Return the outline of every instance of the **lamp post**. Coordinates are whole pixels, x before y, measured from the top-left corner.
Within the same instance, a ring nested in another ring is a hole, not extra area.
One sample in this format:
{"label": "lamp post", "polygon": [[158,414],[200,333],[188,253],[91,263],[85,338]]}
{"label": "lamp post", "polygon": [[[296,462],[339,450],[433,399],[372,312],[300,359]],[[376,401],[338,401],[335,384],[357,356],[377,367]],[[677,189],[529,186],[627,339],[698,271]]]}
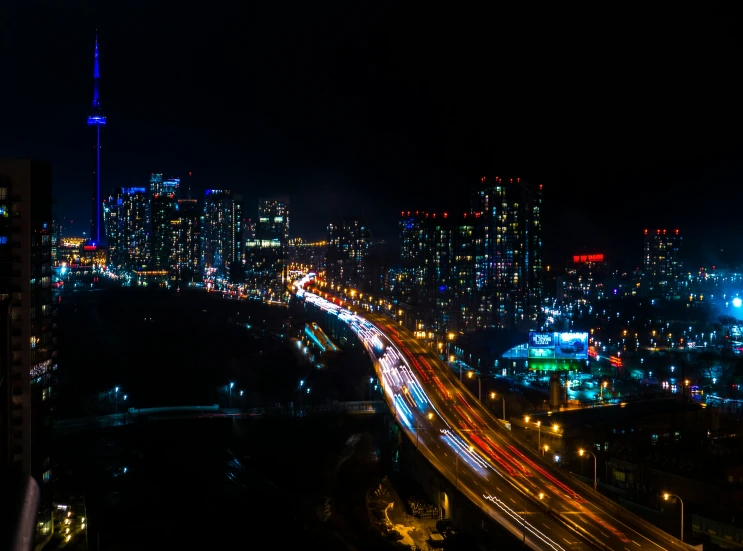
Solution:
{"label": "lamp post", "polygon": [[682,499],[676,494],[665,493],[663,497],[667,502],[671,497],[675,497],[681,505],[681,514],[680,535],[680,539],[683,543],[684,537],[684,507]]}
{"label": "lamp post", "polygon": [[234,386],[234,382],[230,382],[229,385],[229,406],[231,410],[232,405],[231,398],[231,393],[232,389]]}
{"label": "lamp post", "polygon": [[596,457],[594,453],[583,449],[579,449],[579,454],[582,458],[585,454],[589,454],[593,456],[594,462],[594,481],[593,483],[595,492],[597,489],[597,466]]}
{"label": "lamp post", "polygon": [[115,388],[115,413],[119,412],[118,411],[118,396],[119,388],[117,385]]}
{"label": "lamp post", "polygon": [[480,375],[476,375],[474,371],[469,371],[468,374],[468,378],[472,379],[475,375],[477,377],[478,385],[478,400],[482,403],[481,386],[481,377]]}
{"label": "lamp post", "polygon": [[[502,415],[503,421],[506,421],[506,403],[505,396],[506,395],[502,394],[500,395],[502,402],[502,409],[503,407]],[[494,392],[491,392],[491,396],[490,394],[491,399],[495,399],[498,395]]]}
{"label": "lamp post", "polygon": [[541,448],[541,421],[536,421],[536,424],[538,428],[538,447]]}

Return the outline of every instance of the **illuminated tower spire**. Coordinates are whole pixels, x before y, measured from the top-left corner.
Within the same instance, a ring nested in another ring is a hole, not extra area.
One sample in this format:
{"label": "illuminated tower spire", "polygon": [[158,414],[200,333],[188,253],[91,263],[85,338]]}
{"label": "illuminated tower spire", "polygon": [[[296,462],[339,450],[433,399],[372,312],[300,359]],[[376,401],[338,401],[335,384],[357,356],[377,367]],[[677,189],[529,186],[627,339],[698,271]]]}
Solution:
{"label": "illuminated tower spire", "polygon": [[94,56],[94,69],[93,73],[94,83],[94,91],[93,95],[92,108],[87,120],[87,124],[96,128],[95,160],[94,177],[92,193],[92,209],[90,239],[96,244],[102,243],[101,234],[102,221],[101,216],[102,200],[100,182],[100,138],[101,126],[106,125],[106,118],[103,113],[100,103],[99,94],[99,83],[100,79],[99,62],[98,42],[97,31],[96,34]]}

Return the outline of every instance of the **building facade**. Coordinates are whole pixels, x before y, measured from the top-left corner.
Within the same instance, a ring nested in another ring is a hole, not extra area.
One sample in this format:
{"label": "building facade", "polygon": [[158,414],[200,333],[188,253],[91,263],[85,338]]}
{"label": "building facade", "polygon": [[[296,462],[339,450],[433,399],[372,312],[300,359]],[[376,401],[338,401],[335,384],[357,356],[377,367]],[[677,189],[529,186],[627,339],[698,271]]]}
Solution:
{"label": "building facade", "polygon": [[327,225],[327,247],[325,260],[326,278],[330,281],[345,286],[356,288],[363,284],[366,278],[365,273],[367,269],[366,262],[371,244],[371,235],[369,229],[359,220],[355,218],[340,218]]}
{"label": "building facade", "polygon": [[644,244],[643,273],[641,279],[641,295],[648,297],[669,300],[676,300],[680,298],[681,291],[680,287],[682,276],[682,264],[679,259],[679,250],[682,238],[678,229],[672,230],[661,229],[651,230],[645,229],[644,234]]}
{"label": "building facade", "polygon": [[208,190],[205,192],[203,213],[201,224],[201,237],[202,271],[209,276],[227,280],[233,263],[240,260],[243,245],[242,224],[242,206],[239,197],[233,197],[231,190]]}
{"label": "building facade", "polygon": [[104,204],[104,218],[106,226],[109,259],[108,263],[113,269],[122,270],[140,269],[148,264],[150,259],[149,252],[147,225],[149,200],[146,187],[129,187],[127,188],[118,188],[112,193]]}
{"label": "building facade", "polygon": [[258,219],[255,224],[255,238],[246,242],[245,276],[247,286],[252,290],[259,293],[280,293],[288,276],[290,212],[289,197],[260,198]]}
{"label": "building facade", "polygon": [[54,476],[54,468],[51,456],[51,418],[57,367],[53,336],[52,268],[51,244],[52,236],[52,183],[51,164],[26,159],[0,161],[0,301],[10,301],[9,348],[4,348],[5,361],[9,363],[9,412],[4,413],[9,425],[5,445],[9,463],[20,467],[24,473],[35,478],[41,488],[42,503],[37,526],[41,530],[48,529],[51,518],[51,497],[48,484]]}

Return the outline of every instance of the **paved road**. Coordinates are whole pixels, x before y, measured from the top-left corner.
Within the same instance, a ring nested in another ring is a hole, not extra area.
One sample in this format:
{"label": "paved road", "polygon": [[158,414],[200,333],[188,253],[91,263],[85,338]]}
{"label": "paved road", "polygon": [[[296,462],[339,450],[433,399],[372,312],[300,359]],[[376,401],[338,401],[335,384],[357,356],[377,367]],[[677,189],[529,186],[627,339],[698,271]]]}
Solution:
{"label": "paved road", "polygon": [[663,549],[689,549],[689,547],[626,510],[617,507],[607,512],[604,500],[577,487],[570,479],[500,425],[489,410],[472,395],[438,356],[408,331],[380,314],[364,313],[366,318],[395,340],[405,356],[418,363],[422,370],[418,377],[431,379],[429,383],[422,381],[424,388],[437,390],[430,392],[443,415],[455,426],[460,437],[480,452],[505,481],[519,488],[522,493],[533,496],[542,493],[552,512],[557,514],[563,523],[590,540],[595,545],[618,551],[657,551]]}
{"label": "paved road", "polygon": [[[455,483],[461,492],[516,536],[526,531],[528,545],[534,549],[578,549],[587,545],[612,551],[689,550],[688,546],[615,504],[575,483],[504,429],[486,408],[471,394],[438,356],[414,337],[411,332],[380,314],[361,311],[355,314],[344,308],[337,298],[331,303],[314,293],[299,293],[305,300],[345,321],[359,337],[374,360],[388,401],[402,427],[439,471]],[[542,513],[539,525],[529,520],[536,511]]]}

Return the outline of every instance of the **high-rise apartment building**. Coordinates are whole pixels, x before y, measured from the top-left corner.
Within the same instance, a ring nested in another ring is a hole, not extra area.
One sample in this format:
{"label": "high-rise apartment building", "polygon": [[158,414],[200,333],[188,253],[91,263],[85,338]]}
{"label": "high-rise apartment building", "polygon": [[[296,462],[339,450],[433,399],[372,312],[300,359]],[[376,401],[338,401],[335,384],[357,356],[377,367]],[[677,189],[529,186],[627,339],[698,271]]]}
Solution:
{"label": "high-rise apartment building", "polygon": [[477,289],[481,299],[478,311],[478,326],[508,328],[530,328],[536,325],[541,310],[542,284],[542,227],[541,220],[542,186],[522,181],[518,178],[504,179],[496,176],[492,182],[482,177],[479,190],[473,194],[471,215],[478,220],[476,237],[477,247]]}
{"label": "high-rise apartment building", "polygon": [[210,274],[218,278],[229,279],[231,265],[241,260],[243,244],[242,213],[242,203],[239,196],[233,197],[230,190],[207,190],[205,194],[201,236],[202,246],[202,268],[205,273]]}
{"label": "high-rise apartment building", "polygon": [[447,213],[436,214],[417,211],[404,213],[401,223],[402,257],[403,264],[397,271],[394,286],[404,301],[417,305],[431,312],[430,318],[426,318],[427,328],[441,332],[473,330],[477,328],[476,317],[478,298],[476,291],[476,260],[475,219],[467,215],[451,216]]}
{"label": "high-rise apartment building", "polygon": [[541,307],[542,277],[541,187],[514,179],[506,181],[496,177],[492,183],[483,178],[479,189],[473,196],[471,212],[455,216],[444,213],[438,215],[421,212],[403,212],[401,224],[401,265],[396,275],[395,289],[407,303],[431,306],[435,313],[433,323],[435,330],[470,330],[481,328],[525,329],[537,326]]}
{"label": "high-rise apartment building", "polygon": [[199,267],[201,262],[200,248],[201,244],[201,214],[197,199],[179,199],[178,206],[177,242],[175,257],[176,277],[179,281],[193,281],[200,273]]}
{"label": "high-rise apartment building", "polygon": [[152,195],[151,202],[151,215],[152,225],[150,235],[151,267],[155,269],[161,270],[174,268],[176,248],[178,211],[178,206],[174,192],[163,191]]}
{"label": "high-rise apartment building", "polygon": [[641,280],[641,295],[649,297],[673,300],[680,298],[680,288],[682,272],[682,264],[678,258],[678,254],[682,239],[678,229],[672,230],[661,229],[651,230],[644,229],[644,268]]}
{"label": "high-rise apartment building", "polygon": [[54,476],[50,445],[52,402],[57,368],[53,340],[52,262],[51,251],[52,229],[52,184],[51,167],[48,163],[25,159],[0,161],[0,300],[10,307],[9,318],[6,322],[5,345],[2,349],[8,378],[6,409],[0,417],[6,424],[3,431],[7,463],[19,465],[23,472],[35,478],[41,488],[41,506],[37,527],[40,531],[48,530],[51,519],[51,499],[48,483]]}
{"label": "high-rise apartment building", "polygon": [[368,255],[371,242],[371,235],[368,229],[362,222],[355,218],[341,218],[327,225],[327,247],[325,263],[326,271],[326,278],[334,283],[352,287],[357,287],[365,281],[365,261]]}
{"label": "high-rise apartment building", "polygon": [[259,215],[255,227],[255,239],[246,242],[246,256],[245,265],[246,279],[250,288],[263,292],[268,291],[278,292],[282,287],[288,275],[289,231],[290,217],[288,196],[259,200]]}
{"label": "high-rise apartment building", "polygon": [[149,201],[147,189],[143,187],[117,188],[104,204],[104,211],[109,252],[109,265],[115,269],[140,269],[149,263],[148,234],[146,228]]}

